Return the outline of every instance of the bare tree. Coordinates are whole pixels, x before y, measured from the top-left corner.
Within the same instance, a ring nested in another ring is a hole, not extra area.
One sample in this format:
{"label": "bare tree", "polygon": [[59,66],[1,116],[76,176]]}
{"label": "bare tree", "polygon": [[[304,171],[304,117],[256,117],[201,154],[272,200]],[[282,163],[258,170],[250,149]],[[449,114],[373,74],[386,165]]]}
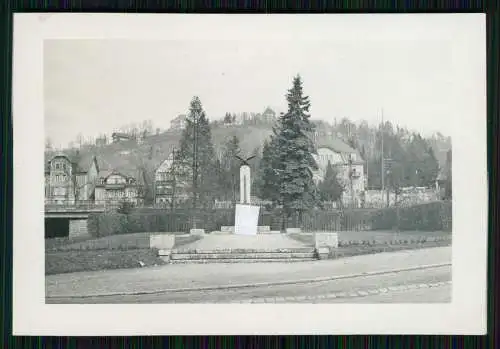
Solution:
{"label": "bare tree", "polygon": [[52,151],[53,149],[53,145],[52,140],[48,137],[46,137],[45,142],[45,151]]}
{"label": "bare tree", "polygon": [[76,137],[76,142],[79,148],[82,148],[82,146],[84,143],[84,138],[82,134],[83,133],[78,133]]}

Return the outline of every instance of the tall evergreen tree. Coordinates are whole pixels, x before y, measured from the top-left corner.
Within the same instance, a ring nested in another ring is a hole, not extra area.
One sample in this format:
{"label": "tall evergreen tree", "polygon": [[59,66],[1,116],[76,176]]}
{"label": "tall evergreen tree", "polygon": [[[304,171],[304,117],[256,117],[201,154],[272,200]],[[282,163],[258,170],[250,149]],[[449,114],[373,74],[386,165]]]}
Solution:
{"label": "tall evergreen tree", "polygon": [[211,187],[216,179],[215,152],[212,140],[209,122],[203,109],[202,104],[199,98],[196,96],[191,100],[190,109],[186,119],[186,127],[183,131],[178,154],[177,152],[179,166],[183,167],[183,175],[191,179],[192,204],[194,209],[209,205],[214,198],[214,192]]}
{"label": "tall evergreen tree", "polygon": [[239,160],[235,157],[241,155],[241,151],[238,136],[234,136],[228,140],[225,145],[223,154],[222,165],[224,172],[224,186],[222,189],[226,198],[231,200],[236,201],[237,193],[239,193]]}
{"label": "tall evergreen tree", "polygon": [[445,189],[444,198],[448,200],[452,200],[452,153],[451,148],[447,153],[446,162],[446,166],[445,177],[446,175]]}
{"label": "tall evergreen tree", "polygon": [[279,172],[280,168],[279,157],[279,153],[277,132],[275,128],[273,135],[269,141],[266,140],[263,146],[262,158],[260,162],[255,186],[257,194],[261,199],[272,201],[274,205],[280,204],[280,185],[281,185]]}
{"label": "tall evergreen tree", "polygon": [[297,213],[301,213],[306,210],[315,207],[318,201],[318,193],[313,178],[312,170],[317,169],[317,165],[312,155],[315,150],[314,144],[312,140],[312,135],[314,127],[310,120],[309,110],[310,106],[309,97],[303,95],[302,81],[300,76],[296,76],[293,80],[293,85],[286,96],[288,103],[288,112],[280,116],[280,128],[277,140],[279,153],[280,197],[284,212],[288,216]]}
{"label": "tall evergreen tree", "polygon": [[337,202],[341,200],[344,189],[344,187],[338,179],[338,173],[329,161],[328,164],[323,181],[319,183],[318,187],[321,197],[322,201],[330,201]]}

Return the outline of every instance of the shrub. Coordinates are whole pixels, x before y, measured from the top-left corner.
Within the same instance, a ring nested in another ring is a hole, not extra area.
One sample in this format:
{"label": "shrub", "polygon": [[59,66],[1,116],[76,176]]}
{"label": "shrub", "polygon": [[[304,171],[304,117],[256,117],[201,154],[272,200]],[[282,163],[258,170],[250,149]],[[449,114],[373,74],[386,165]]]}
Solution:
{"label": "shrub", "polygon": [[443,231],[451,231],[452,213],[451,206],[451,202],[435,202],[399,208],[399,215],[395,207],[382,209],[377,211],[372,214],[372,228],[378,230],[387,230],[395,228],[402,230]]}
{"label": "shrub", "polygon": [[93,214],[89,215],[88,226],[88,230],[91,235],[95,237],[100,237],[107,236],[115,234],[123,234],[126,230],[126,225],[127,219],[126,215],[117,213],[106,213],[102,214]]}

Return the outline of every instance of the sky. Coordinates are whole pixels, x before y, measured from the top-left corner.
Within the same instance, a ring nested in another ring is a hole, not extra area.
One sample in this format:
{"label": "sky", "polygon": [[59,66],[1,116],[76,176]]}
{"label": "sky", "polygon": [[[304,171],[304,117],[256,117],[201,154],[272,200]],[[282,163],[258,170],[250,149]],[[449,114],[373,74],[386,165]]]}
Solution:
{"label": "sky", "polygon": [[[281,39],[252,38],[247,35],[240,40],[236,35],[223,39],[194,38],[165,40],[111,39],[72,39],[46,40],[44,44],[44,100],[45,132],[55,145],[64,145],[75,140],[78,133],[88,136],[111,132],[125,124],[151,119],[155,127],[168,128],[171,119],[188,110],[193,95],[199,96],[209,119],[219,119],[227,112],[261,112],[268,106],[279,112],[287,110],[285,95],[295,75],[300,74],[303,80],[304,93],[310,97],[312,118],[332,122],[346,116],[356,122],[366,120],[372,124],[380,122],[382,111],[385,119],[425,134],[437,131],[451,136],[453,124],[460,114],[476,112],[485,73],[481,42],[472,40],[470,26],[461,26],[451,23],[448,30],[446,26],[425,28],[425,22],[383,21],[384,25],[362,25],[356,21],[356,37],[323,35]],[[342,28],[349,32],[349,24],[344,24]],[[386,35],[392,31],[399,35]]]}

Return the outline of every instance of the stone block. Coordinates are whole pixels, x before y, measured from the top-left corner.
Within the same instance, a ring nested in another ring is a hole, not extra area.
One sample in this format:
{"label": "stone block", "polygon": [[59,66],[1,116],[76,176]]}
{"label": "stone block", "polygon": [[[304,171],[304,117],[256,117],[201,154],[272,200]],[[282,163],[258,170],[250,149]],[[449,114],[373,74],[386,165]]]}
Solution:
{"label": "stone block", "polygon": [[319,259],[327,259],[329,255],[330,251],[330,248],[328,247],[320,247],[316,249]]}
{"label": "stone block", "polygon": [[258,232],[269,232],[271,231],[270,226],[258,226]]}
{"label": "stone block", "polygon": [[260,207],[258,206],[237,204],[235,211],[235,228],[234,233],[237,235],[256,235],[257,233],[258,222],[259,214]]}
{"label": "stone block", "polygon": [[282,232],[278,230],[269,230],[267,231],[258,231],[258,234],[279,234]]}
{"label": "stone block", "polygon": [[71,219],[69,222],[69,238],[79,237],[88,235],[87,219]]}
{"label": "stone block", "polygon": [[338,248],[339,242],[338,237],[338,233],[334,232],[316,232],[315,234],[314,232],[314,237],[315,245],[316,249],[323,247],[334,248]]}
{"label": "stone block", "polygon": [[205,234],[205,230],[203,229],[190,229],[190,234],[196,236],[204,236]]}
{"label": "stone block", "polygon": [[154,234],[150,235],[150,248],[156,248],[160,250],[171,250],[173,247],[175,243],[175,236],[170,234]]}
{"label": "stone block", "polygon": [[294,234],[301,233],[301,228],[286,228],[286,233],[289,234]]}
{"label": "stone block", "polygon": [[234,233],[234,226],[221,226],[221,227],[220,231],[223,232]]}

